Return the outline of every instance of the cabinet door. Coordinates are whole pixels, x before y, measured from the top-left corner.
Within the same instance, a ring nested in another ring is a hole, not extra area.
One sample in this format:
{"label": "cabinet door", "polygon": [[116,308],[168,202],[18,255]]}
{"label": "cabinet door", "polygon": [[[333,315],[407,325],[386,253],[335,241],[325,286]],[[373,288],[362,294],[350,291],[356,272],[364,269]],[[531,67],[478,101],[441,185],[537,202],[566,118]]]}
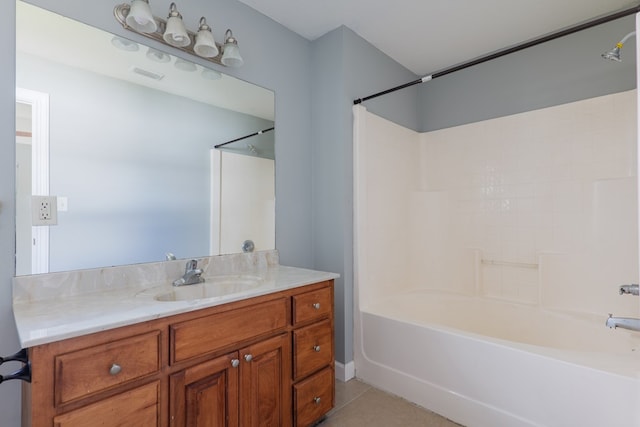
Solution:
{"label": "cabinet door", "polygon": [[238,370],[238,353],[234,352],[186,369],[171,376],[170,381],[170,425],[178,427],[238,427],[238,383],[239,379]]}
{"label": "cabinet door", "polygon": [[290,342],[288,334],[283,334],[240,350],[241,370],[240,369],[241,381],[240,389],[241,415],[240,423],[244,427],[278,427],[291,425],[291,392],[290,388],[291,370]]}

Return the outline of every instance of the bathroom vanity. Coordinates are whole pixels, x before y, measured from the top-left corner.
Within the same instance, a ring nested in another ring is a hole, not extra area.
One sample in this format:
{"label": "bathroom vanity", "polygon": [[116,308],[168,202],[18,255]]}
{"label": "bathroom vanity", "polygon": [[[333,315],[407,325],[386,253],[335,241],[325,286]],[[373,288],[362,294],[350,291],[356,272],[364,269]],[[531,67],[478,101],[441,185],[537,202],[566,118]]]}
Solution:
{"label": "bathroom vanity", "polygon": [[[208,279],[214,286],[216,277],[236,278],[253,277],[260,283],[249,290],[193,300],[176,294],[174,300],[157,299],[171,290],[167,285],[122,288],[55,299],[28,302],[20,300],[21,288],[14,299],[14,310],[21,339],[28,348],[33,381],[23,387],[23,425],[67,427],[92,425],[98,419],[106,425],[157,426],[308,426],[322,417],[334,405],[334,274],[271,265],[267,270],[251,270],[251,275],[227,274]],[[103,309],[97,317],[91,301],[100,301]],[[54,313],[61,314],[55,324],[47,323]],[[122,306],[117,306],[117,298],[122,298]],[[127,324],[111,328],[119,322]]]}

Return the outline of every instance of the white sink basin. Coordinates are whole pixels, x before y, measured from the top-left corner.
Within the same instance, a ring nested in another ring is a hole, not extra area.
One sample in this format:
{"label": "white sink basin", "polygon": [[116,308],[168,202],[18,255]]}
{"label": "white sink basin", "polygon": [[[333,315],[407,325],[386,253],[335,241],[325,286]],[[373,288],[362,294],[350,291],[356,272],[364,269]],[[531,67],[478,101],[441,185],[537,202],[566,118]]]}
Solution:
{"label": "white sink basin", "polygon": [[158,301],[181,301],[202,299],[227,296],[234,294],[242,293],[256,288],[262,285],[262,278],[256,276],[242,275],[231,275],[227,276],[217,276],[207,278],[205,282],[198,284],[175,287],[170,291],[157,294],[154,298]]}

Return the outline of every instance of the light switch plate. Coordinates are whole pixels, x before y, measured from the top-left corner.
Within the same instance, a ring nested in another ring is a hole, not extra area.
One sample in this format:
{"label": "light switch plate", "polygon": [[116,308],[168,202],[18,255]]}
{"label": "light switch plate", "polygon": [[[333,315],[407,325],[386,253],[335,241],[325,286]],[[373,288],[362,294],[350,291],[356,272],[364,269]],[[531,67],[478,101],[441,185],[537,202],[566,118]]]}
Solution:
{"label": "light switch plate", "polygon": [[68,197],[64,196],[57,196],[57,208],[58,212],[67,212],[68,210]]}

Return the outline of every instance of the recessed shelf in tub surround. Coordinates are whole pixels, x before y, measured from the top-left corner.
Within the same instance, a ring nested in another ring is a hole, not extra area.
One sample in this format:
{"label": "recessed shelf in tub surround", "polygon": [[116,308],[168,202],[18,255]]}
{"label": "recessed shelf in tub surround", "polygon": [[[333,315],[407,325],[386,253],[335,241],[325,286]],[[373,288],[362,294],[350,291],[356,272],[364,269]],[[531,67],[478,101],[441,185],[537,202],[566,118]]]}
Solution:
{"label": "recessed shelf in tub surround", "polygon": [[159,301],[156,296],[173,290],[172,282],[183,275],[186,261],[181,260],[125,266],[16,277],[13,281],[13,311],[22,347],[28,347],[78,336],[231,302],[337,278],[337,274],[284,266],[280,266],[277,250],[198,258],[198,267],[203,269],[205,279],[231,275],[250,275],[260,282],[258,286],[226,295],[173,301]]}

